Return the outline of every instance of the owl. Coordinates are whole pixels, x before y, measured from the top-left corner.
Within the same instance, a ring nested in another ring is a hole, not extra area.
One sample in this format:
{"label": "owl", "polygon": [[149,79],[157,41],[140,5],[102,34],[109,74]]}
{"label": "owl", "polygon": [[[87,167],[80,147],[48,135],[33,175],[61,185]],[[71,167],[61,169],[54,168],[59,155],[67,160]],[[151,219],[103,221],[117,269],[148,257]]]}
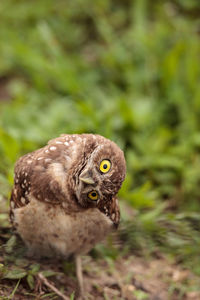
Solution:
{"label": "owl", "polygon": [[118,202],[116,195],[125,177],[126,171],[126,165],[123,151],[113,142],[99,135],[89,134],[76,134],[72,135],[64,134],[59,137],[49,141],[47,145],[42,148],[21,157],[17,162],[15,166],[14,186],[12,190],[10,202],[10,218],[15,231],[19,234],[29,250],[33,255],[49,257],[62,257],[66,258],[73,255],[76,261],[76,269],[81,294],[83,292],[83,284],[80,255],[85,254],[92,249],[94,245],[104,239],[106,235],[119,225],[120,217],[120,212]]}

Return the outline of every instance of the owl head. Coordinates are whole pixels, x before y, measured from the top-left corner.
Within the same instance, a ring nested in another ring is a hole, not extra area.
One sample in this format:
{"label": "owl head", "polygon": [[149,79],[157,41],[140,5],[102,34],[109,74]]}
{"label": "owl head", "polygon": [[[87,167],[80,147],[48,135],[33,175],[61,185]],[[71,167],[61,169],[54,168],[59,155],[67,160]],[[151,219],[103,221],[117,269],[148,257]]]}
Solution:
{"label": "owl head", "polygon": [[75,191],[76,197],[81,206],[86,207],[97,207],[101,205],[101,203],[106,203],[110,201],[117,193],[121,186],[121,185],[125,178],[126,170],[126,165],[124,155],[122,150],[113,142],[101,136],[97,135],[85,135],[85,141],[84,145],[80,145],[82,154],[78,156],[80,160],[78,171],[74,176],[75,182]]}

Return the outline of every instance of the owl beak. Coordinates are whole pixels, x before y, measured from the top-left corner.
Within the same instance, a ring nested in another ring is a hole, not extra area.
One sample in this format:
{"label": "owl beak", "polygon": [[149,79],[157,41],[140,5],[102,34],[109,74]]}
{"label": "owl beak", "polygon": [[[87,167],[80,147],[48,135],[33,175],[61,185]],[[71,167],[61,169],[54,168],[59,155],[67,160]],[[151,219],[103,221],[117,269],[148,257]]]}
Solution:
{"label": "owl beak", "polygon": [[95,183],[93,179],[90,177],[80,177],[80,180],[85,183],[88,184],[94,184]]}

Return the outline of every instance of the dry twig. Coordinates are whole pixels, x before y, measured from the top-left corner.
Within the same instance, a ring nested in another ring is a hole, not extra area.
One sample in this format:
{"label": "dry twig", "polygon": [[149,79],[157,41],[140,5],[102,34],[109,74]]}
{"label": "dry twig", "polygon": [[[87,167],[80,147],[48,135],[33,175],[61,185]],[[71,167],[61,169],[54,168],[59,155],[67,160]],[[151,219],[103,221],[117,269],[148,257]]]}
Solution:
{"label": "dry twig", "polygon": [[66,296],[62,293],[53,285],[41,274],[43,273],[38,273],[38,276],[41,281],[54,292],[60,297],[65,300],[69,300],[71,299],[67,296]]}

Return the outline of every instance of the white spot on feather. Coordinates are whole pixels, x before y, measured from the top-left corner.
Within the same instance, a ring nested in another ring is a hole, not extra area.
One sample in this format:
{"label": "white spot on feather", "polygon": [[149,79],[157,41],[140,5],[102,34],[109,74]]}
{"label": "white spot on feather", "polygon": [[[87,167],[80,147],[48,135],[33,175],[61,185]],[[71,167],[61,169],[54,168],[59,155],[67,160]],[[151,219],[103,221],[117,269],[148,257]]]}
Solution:
{"label": "white spot on feather", "polygon": [[71,160],[71,158],[70,157],[66,155],[65,158],[68,162],[68,164]]}
{"label": "white spot on feather", "polygon": [[69,146],[69,143],[68,142],[64,142],[65,145],[68,146]]}
{"label": "white spot on feather", "polygon": [[29,159],[28,161],[27,159],[27,164],[31,164],[32,162],[33,161]]}
{"label": "white spot on feather", "polygon": [[43,159],[43,157],[40,157],[36,159],[38,160],[38,161]]}
{"label": "white spot on feather", "polygon": [[54,179],[55,180],[58,182],[62,189],[63,190],[65,190],[66,183],[65,180],[66,174],[61,163],[52,163],[51,165],[50,163],[48,170],[51,175]]}
{"label": "white spot on feather", "polygon": [[115,217],[115,213],[112,213],[111,218],[113,221]]}
{"label": "white spot on feather", "polygon": [[51,159],[50,158],[46,158],[45,161],[46,163],[51,161]]}
{"label": "white spot on feather", "polygon": [[22,204],[25,205],[26,202],[24,197],[20,197],[22,198],[20,199]]}
{"label": "white spot on feather", "polygon": [[49,153],[49,152],[48,148],[46,151],[45,149],[45,153]]}
{"label": "white spot on feather", "polygon": [[64,144],[60,141],[56,141],[56,144]]}
{"label": "white spot on feather", "polygon": [[11,200],[10,205],[12,209],[16,206],[15,205],[14,201],[12,201]]}
{"label": "white spot on feather", "polygon": [[55,151],[56,149],[56,147],[55,146],[51,146],[49,149],[52,151]]}
{"label": "white spot on feather", "polygon": [[62,202],[62,206],[63,208],[67,208],[68,206],[69,205],[65,202]]}

